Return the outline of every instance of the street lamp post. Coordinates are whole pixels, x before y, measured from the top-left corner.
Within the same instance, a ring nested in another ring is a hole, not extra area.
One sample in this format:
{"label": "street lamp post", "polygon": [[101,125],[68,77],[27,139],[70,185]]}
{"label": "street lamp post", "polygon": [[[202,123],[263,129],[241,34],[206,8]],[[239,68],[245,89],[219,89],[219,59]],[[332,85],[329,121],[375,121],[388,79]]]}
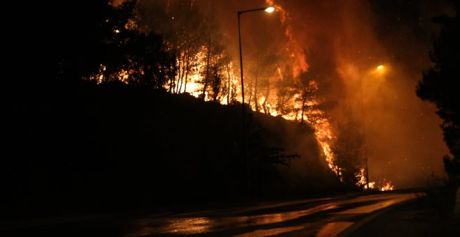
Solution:
{"label": "street lamp post", "polygon": [[239,47],[240,69],[241,88],[242,104],[242,126],[243,146],[244,152],[243,150],[244,159],[246,163],[247,181],[247,185],[248,199],[250,196],[251,183],[250,180],[250,167],[248,159],[248,141],[246,128],[245,111],[244,83],[243,57],[242,41],[241,32],[241,15],[252,12],[263,11],[270,14],[276,11],[273,6],[268,6],[270,7],[251,9],[238,11],[237,15],[238,17],[238,37]]}
{"label": "street lamp post", "polygon": [[368,167],[369,159],[367,150],[366,133],[366,119],[367,119],[365,115],[368,114],[364,111],[366,110],[365,105],[365,101],[364,88],[363,78],[360,78],[360,87],[361,107],[361,112],[363,116],[362,130],[363,134],[364,140],[363,154],[365,158],[365,170],[366,186],[365,190],[370,190],[369,181],[369,165]]}
{"label": "street lamp post", "polygon": [[[365,111],[365,99],[364,88],[363,78],[361,78],[360,81],[361,101],[362,105],[361,106],[363,111],[362,112],[364,118],[363,123],[363,133],[364,139],[366,139],[366,116],[364,115],[368,114]],[[365,163],[366,186],[367,191],[368,190],[370,189],[369,180],[369,158],[367,148],[367,144],[365,140],[364,144],[364,153],[366,165]],[[384,76],[387,70],[387,68],[385,65],[381,64],[382,65],[378,65],[373,71],[373,74],[379,76]]]}

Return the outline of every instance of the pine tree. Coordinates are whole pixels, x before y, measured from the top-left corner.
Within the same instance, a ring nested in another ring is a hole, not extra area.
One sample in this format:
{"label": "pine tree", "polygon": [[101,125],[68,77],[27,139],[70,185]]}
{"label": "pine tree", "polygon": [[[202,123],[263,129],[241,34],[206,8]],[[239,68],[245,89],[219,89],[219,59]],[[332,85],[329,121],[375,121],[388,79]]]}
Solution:
{"label": "pine tree", "polygon": [[[441,30],[438,38],[434,41],[431,55],[432,67],[423,74],[423,78],[420,82],[417,89],[417,95],[424,100],[434,103],[437,107],[437,113],[443,121],[441,126],[444,134],[444,139],[453,157],[447,156],[444,157],[445,167],[447,172],[451,178],[451,182],[458,186],[460,177],[460,69],[460,32],[458,15],[454,16],[445,16],[434,17],[434,22],[441,26]],[[452,1],[457,11],[459,8],[459,1]]]}

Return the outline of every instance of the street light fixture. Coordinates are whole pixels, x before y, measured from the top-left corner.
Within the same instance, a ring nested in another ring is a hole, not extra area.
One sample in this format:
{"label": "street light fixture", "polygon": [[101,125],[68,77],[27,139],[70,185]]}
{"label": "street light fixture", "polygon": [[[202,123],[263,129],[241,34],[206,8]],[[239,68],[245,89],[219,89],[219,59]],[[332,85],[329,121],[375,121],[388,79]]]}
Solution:
{"label": "street light fixture", "polygon": [[265,10],[265,12],[269,13],[270,14],[274,12],[275,12],[276,8],[275,10],[275,7],[271,6],[269,8],[268,6]]}
{"label": "street light fixture", "polygon": [[245,107],[244,86],[244,82],[243,59],[242,40],[241,33],[241,15],[252,12],[263,11],[269,14],[274,13],[276,9],[272,6],[268,6],[268,7],[252,9],[242,10],[237,12],[238,20],[238,28],[239,46],[240,68],[241,89],[242,103],[242,125],[243,147],[244,151],[243,152],[244,159],[246,163],[247,179],[247,186],[248,198],[250,198],[251,183],[250,179],[250,166],[248,158],[248,138],[246,129],[245,112]]}
{"label": "street light fixture", "polygon": [[[365,138],[366,136],[366,130],[365,103],[364,101],[365,99],[363,78],[361,78],[360,81],[361,105],[362,113],[364,118],[363,123],[363,134]],[[368,190],[370,189],[369,170],[369,159],[367,150],[367,146],[366,141],[364,147],[365,165],[366,185],[366,189]],[[370,73],[374,75],[374,79],[375,77],[376,76],[381,77],[387,74],[388,69],[387,65],[383,64],[380,64],[375,67]]]}

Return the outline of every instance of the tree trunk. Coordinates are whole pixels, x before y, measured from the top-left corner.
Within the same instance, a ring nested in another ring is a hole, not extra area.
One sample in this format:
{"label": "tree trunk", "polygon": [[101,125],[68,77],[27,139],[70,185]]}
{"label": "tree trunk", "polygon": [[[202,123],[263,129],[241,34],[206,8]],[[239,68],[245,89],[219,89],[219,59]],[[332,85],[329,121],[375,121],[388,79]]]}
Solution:
{"label": "tree trunk", "polygon": [[231,96],[231,85],[232,87],[231,83],[232,79],[231,81],[231,75],[230,70],[228,64],[226,66],[228,79],[227,82],[227,104],[230,104],[231,98],[230,100]]}
{"label": "tree trunk", "polygon": [[186,81],[188,77],[190,69],[190,56],[188,52],[185,58],[184,73],[182,78],[181,79],[179,87],[177,91],[178,95],[180,92],[181,94],[182,88],[186,83]]}
{"label": "tree trunk", "polygon": [[305,106],[307,98],[305,91],[304,94],[302,97],[302,101],[301,116],[301,124],[304,124],[305,120],[304,122]]}
{"label": "tree trunk", "polygon": [[267,85],[265,93],[265,97],[264,101],[262,105],[265,114],[270,114],[269,108],[267,106],[267,102],[269,97],[270,91],[270,82],[268,79],[267,84]]}
{"label": "tree trunk", "polygon": [[260,108],[259,109],[258,96],[258,81],[259,75],[259,71],[258,69],[256,75],[255,79],[254,92],[254,96],[255,108],[256,112],[259,112]]}
{"label": "tree trunk", "polygon": [[176,92],[176,90],[178,82],[182,76],[183,70],[183,65],[184,61],[183,54],[185,53],[181,52],[179,56],[178,65],[178,73],[171,86],[172,86],[171,92],[174,93]]}
{"label": "tree trunk", "polygon": [[186,73],[187,73],[186,65],[188,60],[188,52],[187,50],[183,52],[181,56],[181,64],[179,76],[177,81],[175,87],[174,93],[179,93],[179,90],[182,82],[184,78]]}
{"label": "tree trunk", "polygon": [[[185,77],[185,82],[184,91],[182,92],[186,93],[187,92],[187,88],[188,80],[189,73],[187,73]],[[187,67],[187,71],[189,71],[190,70],[188,65]]]}
{"label": "tree trunk", "polygon": [[202,94],[201,96],[203,100],[204,102],[206,98],[206,91],[208,86],[209,76],[210,59],[211,55],[211,38],[209,37],[208,45],[207,58],[206,66],[206,70],[204,78],[204,84]]}

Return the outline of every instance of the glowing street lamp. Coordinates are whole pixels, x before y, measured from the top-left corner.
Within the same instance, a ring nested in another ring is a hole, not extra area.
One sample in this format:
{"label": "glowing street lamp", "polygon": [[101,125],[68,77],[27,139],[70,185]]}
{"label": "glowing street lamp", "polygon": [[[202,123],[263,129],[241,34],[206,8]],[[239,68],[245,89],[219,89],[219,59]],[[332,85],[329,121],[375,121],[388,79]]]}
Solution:
{"label": "glowing street lamp", "polygon": [[265,10],[265,12],[270,14],[274,12],[275,12],[276,8],[275,10],[275,7],[271,6],[269,8],[268,6]]}
{"label": "glowing street lamp", "polygon": [[382,64],[383,65],[378,65],[374,70],[374,72],[380,75],[381,75],[385,74],[387,70],[386,66]]}

